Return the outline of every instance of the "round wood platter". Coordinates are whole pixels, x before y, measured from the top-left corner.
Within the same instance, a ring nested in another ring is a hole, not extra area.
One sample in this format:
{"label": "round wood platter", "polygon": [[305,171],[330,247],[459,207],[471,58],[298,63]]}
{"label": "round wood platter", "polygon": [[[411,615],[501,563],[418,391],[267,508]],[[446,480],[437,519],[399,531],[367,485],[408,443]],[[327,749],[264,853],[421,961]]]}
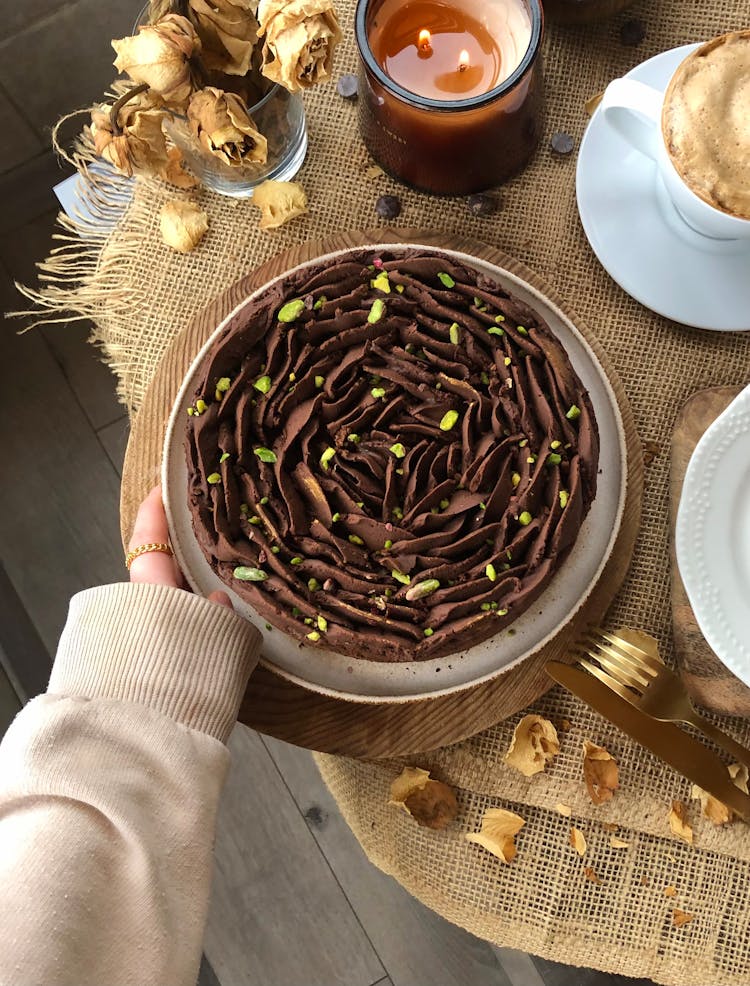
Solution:
{"label": "round wood platter", "polygon": [[306,242],[285,251],[238,280],[196,315],[166,350],[135,419],[125,457],[121,493],[121,530],[124,546],[128,542],[139,502],[158,481],[166,424],[182,382],[197,352],[223,319],[245,296],[291,267],[334,250],[381,243],[412,242],[461,251],[487,261],[522,278],[548,298],[579,330],[605,370],[617,399],[624,427],[626,449],[627,487],[621,527],[611,553],[594,588],[571,621],[548,644],[508,672],[458,692],[399,703],[364,704],[313,692],[260,665],[253,674],[238,719],[259,731],[316,751],[370,758],[377,758],[422,752],[459,741],[486,728],[530,704],[553,685],[543,668],[550,659],[564,659],[567,649],[589,623],[601,621],[622,582],[629,566],[640,522],[643,470],[640,444],[627,398],[596,338],[567,305],[533,272],[497,249],[467,237],[423,230],[387,228],[341,233],[323,240]]}

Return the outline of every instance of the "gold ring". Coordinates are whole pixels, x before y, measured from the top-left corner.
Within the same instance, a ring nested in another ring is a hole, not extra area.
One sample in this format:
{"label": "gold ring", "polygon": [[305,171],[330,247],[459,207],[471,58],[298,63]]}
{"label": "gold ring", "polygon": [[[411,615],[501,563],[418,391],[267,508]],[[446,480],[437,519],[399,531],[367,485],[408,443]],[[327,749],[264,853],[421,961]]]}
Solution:
{"label": "gold ring", "polygon": [[129,571],[134,560],[138,557],[144,554],[153,552],[166,554],[171,556],[173,553],[171,547],[165,543],[147,543],[136,547],[128,552],[125,558],[125,566]]}

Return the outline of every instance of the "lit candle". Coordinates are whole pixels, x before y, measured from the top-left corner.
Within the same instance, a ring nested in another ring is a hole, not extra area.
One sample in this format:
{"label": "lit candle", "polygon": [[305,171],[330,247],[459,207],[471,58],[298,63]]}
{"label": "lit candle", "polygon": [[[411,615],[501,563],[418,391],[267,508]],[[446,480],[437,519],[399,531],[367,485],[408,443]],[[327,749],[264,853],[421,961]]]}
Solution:
{"label": "lit candle", "polygon": [[538,140],[542,93],[541,71],[537,58],[543,29],[540,0],[406,0],[359,0],[356,22],[358,42],[363,65],[360,110],[361,134],[374,157],[392,174],[420,188],[445,194],[460,194],[499,184],[527,162]]}

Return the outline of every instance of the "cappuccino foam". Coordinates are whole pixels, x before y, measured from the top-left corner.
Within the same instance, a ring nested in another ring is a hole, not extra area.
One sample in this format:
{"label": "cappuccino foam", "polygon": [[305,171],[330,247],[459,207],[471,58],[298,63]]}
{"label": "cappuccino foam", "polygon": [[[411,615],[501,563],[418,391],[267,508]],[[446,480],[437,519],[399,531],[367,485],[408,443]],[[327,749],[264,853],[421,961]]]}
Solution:
{"label": "cappuccino foam", "polygon": [[664,138],[674,164],[683,181],[701,198],[714,207],[741,218],[750,219],[750,30],[728,34],[707,43],[690,55],[678,68],[666,92],[662,120]]}

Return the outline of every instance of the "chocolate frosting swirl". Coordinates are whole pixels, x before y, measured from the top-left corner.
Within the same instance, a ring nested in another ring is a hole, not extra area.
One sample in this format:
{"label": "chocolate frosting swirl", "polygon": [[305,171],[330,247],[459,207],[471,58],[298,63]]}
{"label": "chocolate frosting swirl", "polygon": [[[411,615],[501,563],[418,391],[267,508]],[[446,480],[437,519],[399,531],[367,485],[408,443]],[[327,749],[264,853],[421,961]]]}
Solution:
{"label": "chocolate frosting swirl", "polygon": [[573,543],[597,490],[598,432],[591,401],[559,341],[539,315],[488,278],[437,252],[374,253],[363,249],[277,282],[233,317],[203,362],[187,427],[188,495],[196,537],[213,569],[263,617],[304,644],[325,647],[352,657],[384,661],[424,660],[457,652],[506,628],[542,592]]}

